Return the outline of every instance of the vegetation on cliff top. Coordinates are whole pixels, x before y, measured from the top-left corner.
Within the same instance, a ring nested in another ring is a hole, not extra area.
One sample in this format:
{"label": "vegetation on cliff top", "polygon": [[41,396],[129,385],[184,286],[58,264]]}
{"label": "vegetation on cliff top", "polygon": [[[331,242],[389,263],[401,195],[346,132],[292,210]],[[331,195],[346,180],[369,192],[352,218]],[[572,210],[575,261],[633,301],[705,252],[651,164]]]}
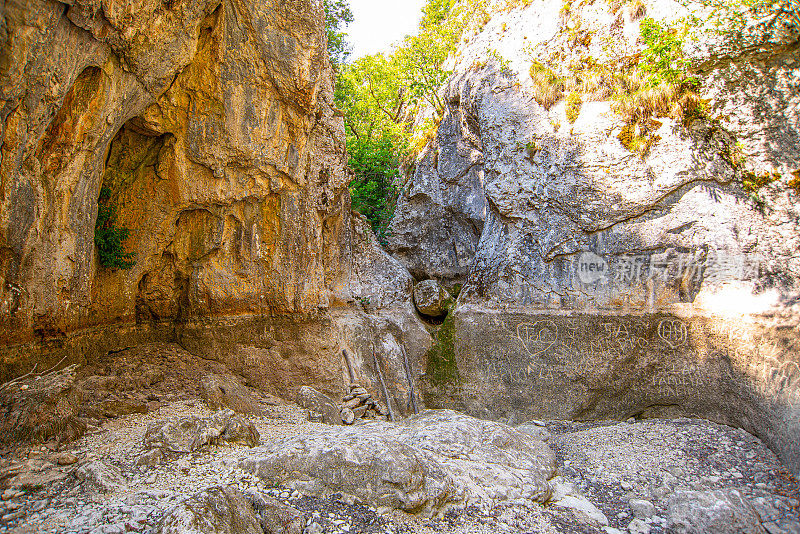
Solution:
{"label": "vegetation on cliff top", "polygon": [[325,24],[327,37],[327,47],[331,62],[335,66],[346,62],[351,52],[351,47],[347,41],[347,34],[343,31],[346,26],[353,21],[353,15],[347,0],[324,0],[324,5],[326,16]]}
{"label": "vegetation on cliff top", "polygon": [[[353,19],[346,0],[327,0],[330,53],[337,65],[336,104],[345,115],[349,163],[356,175],[350,186],[354,208],[367,216],[381,241],[385,243],[387,230],[401,186],[401,164],[411,165],[412,158],[433,138],[444,111],[441,90],[451,72],[444,67],[468,29],[479,29],[491,19],[491,12],[531,5],[529,0],[427,0],[417,35],[408,35],[392,53],[367,56],[346,64],[348,48],[340,28]],[[744,41],[749,22],[758,17],[773,25],[780,21],[799,26],[797,0],[684,0],[691,14],[670,24],[647,17],[647,6],[640,0],[612,1],[617,10],[625,6],[633,20],[640,20],[640,49],[632,55],[618,54],[613,43],[609,43],[612,59],[601,61],[588,55],[593,33],[582,29],[576,8],[593,1],[565,2],[561,14],[566,48],[586,51],[577,62],[565,63],[566,54],[548,45],[548,49],[532,58],[531,74],[535,99],[547,110],[566,97],[568,122],[576,121],[584,103],[594,100],[613,100],[615,109],[626,120],[618,139],[627,148],[644,156],[657,141],[658,117],[673,116],[687,125],[696,119],[711,120],[699,90],[699,81],[685,52],[688,42],[700,39],[704,32],[714,33],[727,43]]]}
{"label": "vegetation on cliff top", "polygon": [[[447,0],[429,0],[423,8],[423,17],[417,34],[408,36],[392,53],[368,56],[338,66],[335,100],[345,117],[349,165],[356,175],[350,186],[354,208],[368,218],[380,241],[385,244],[387,228],[394,211],[401,185],[401,166],[435,129],[444,110],[440,90],[450,73],[443,65],[458,43],[464,29],[475,17],[482,2]],[[426,120],[414,121],[424,109],[429,115]],[[328,0],[330,18],[333,0]]]}

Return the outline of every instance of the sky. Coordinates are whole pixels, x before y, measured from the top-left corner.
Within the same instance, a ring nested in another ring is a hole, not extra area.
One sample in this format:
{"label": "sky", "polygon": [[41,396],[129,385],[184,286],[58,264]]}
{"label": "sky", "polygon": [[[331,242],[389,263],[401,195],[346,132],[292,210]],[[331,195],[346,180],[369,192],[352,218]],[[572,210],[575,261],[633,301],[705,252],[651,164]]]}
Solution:
{"label": "sky", "polygon": [[355,19],[345,31],[348,35],[348,40],[353,46],[353,52],[351,60],[376,53],[389,51],[392,44],[400,40],[406,35],[414,32],[421,18],[421,9],[426,0],[350,0],[350,6]]}

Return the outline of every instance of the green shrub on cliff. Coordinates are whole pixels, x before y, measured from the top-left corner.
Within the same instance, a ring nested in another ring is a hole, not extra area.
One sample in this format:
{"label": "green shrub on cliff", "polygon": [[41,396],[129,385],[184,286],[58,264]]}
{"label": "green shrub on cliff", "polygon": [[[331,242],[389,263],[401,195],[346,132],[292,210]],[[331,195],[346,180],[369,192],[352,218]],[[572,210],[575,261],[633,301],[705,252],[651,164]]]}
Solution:
{"label": "green shrub on cliff", "polygon": [[689,61],[683,53],[683,43],[689,28],[681,29],[669,26],[650,18],[646,18],[641,21],[640,28],[640,35],[645,46],[638,68],[650,75],[648,82],[650,86],[655,87],[663,83],[672,84],[697,83],[697,79],[688,74]]}
{"label": "green shrub on cliff", "polygon": [[130,232],[128,228],[116,226],[117,212],[117,207],[111,203],[111,190],[106,187],[102,187],[98,200],[98,214],[95,229],[95,243],[97,247],[99,262],[104,267],[114,269],[129,269],[136,263],[132,260],[134,253],[124,253],[124,242],[128,237]]}

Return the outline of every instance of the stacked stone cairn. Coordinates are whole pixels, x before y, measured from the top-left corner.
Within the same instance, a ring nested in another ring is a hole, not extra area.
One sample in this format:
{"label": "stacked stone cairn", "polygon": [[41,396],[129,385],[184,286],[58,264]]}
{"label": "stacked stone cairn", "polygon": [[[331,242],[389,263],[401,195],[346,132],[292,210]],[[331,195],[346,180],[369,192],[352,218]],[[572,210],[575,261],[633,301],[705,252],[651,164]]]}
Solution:
{"label": "stacked stone cairn", "polygon": [[341,418],[343,423],[347,425],[352,425],[358,419],[374,419],[388,421],[388,408],[382,403],[376,402],[365,388],[358,384],[350,384],[350,393],[344,396],[340,409]]}

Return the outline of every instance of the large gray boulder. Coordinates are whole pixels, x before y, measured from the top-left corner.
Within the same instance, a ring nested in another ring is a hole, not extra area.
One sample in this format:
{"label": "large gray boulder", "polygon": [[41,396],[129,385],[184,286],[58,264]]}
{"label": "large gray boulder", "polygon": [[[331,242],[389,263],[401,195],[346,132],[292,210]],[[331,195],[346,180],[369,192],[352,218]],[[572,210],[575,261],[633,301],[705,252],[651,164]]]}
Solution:
{"label": "large gray boulder", "polygon": [[241,492],[233,487],[225,487],[217,486],[200,492],[182,501],[167,512],[156,529],[157,534],[264,534],[259,521],[252,506]]}
{"label": "large gray boulder", "polygon": [[721,491],[678,491],[671,497],[668,505],[666,531],[670,534],[766,534],[759,517],[755,510],[739,492],[735,490]]}
{"label": "large gray boulder", "polygon": [[555,475],[555,456],[546,444],[503,424],[480,420],[448,410],[436,411],[429,410],[398,423],[372,422],[353,427],[313,429],[303,435],[290,438],[255,450],[240,461],[240,467],[259,476],[266,484],[284,485],[319,496],[340,492],[352,495],[369,504],[424,514],[436,513],[446,505],[496,502],[518,499],[546,502],[552,491],[547,481]]}
{"label": "large gray boulder", "polygon": [[323,423],[333,425],[341,425],[342,421],[339,408],[331,398],[316,390],[308,386],[302,386],[299,391],[296,399],[299,406],[321,415]]}
{"label": "large gray boulder", "polygon": [[260,437],[258,431],[252,423],[239,416],[235,415],[232,410],[221,410],[211,417],[203,418],[195,416],[183,417],[175,420],[155,422],[149,425],[143,440],[144,449],[159,450],[165,453],[187,453],[194,452],[223,441],[231,443],[236,443],[253,447],[259,444]]}
{"label": "large gray boulder", "polygon": [[441,317],[447,314],[453,301],[452,296],[435,280],[423,280],[414,286],[413,295],[414,303],[418,311],[422,314],[431,317]]}

